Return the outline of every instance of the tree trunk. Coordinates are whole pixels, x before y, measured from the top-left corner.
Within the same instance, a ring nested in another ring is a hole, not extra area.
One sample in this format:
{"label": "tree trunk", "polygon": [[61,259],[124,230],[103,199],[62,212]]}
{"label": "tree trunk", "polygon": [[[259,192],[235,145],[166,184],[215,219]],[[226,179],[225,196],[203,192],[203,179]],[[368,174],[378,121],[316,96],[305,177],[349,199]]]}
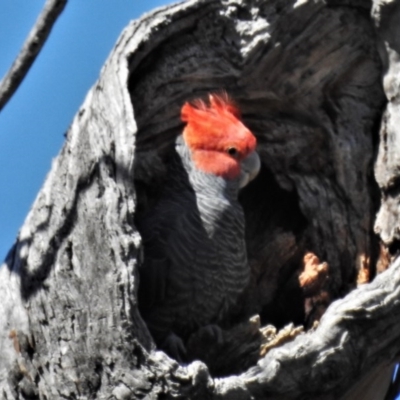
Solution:
{"label": "tree trunk", "polygon": [[[381,0],[374,5],[365,0],[270,0],[190,0],[184,3],[159,9],[130,24],[123,33],[69,129],[65,145],[56,160],[0,272],[0,393],[4,399],[134,399],[138,398],[249,399],[383,399],[400,346],[400,261],[396,261],[400,237],[398,225],[400,120],[400,1]],[[224,88],[239,104],[245,121],[256,135],[263,165],[260,175],[240,196],[246,217],[246,238],[253,281],[243,297],[242,322],[257,313],[262,323],[282,327],[291,322],[304,326],[307,332],[267,352],[265,343],[248,357],[234,361],[224,353],[182,366],[157,350],[137,308],[138,268],[142,258],[140,233],[135,229],[135,217],[153,205],[164,182],[169,151],[182,128],[178,112],[184,101]],[[381,236],[374,234],[375,214],[379,211],[375,229]]]}

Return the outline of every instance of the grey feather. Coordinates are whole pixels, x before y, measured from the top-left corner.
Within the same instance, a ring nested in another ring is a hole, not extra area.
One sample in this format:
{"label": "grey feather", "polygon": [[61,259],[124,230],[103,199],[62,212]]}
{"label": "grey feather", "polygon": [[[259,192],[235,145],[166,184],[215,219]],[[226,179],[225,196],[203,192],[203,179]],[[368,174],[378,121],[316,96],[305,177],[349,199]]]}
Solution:
{"label": "grey feather", "polygon": [[192,166],[191,153],[179,136],[176,142],[176,151],[169,168],[168,177],[163,194],[155,207],[136,223],[143,239],[144,251],[144,262],[140,269],[139,308],[157,344],[161,344],[171,331],[184,339],[197,328],[210,324],[217,323],[226,317],[247,285],[250,273],[247,261],[244,237],[244,218],[243,211],[237,199],[239,187],[239,180],[228,180],[200,171]]}

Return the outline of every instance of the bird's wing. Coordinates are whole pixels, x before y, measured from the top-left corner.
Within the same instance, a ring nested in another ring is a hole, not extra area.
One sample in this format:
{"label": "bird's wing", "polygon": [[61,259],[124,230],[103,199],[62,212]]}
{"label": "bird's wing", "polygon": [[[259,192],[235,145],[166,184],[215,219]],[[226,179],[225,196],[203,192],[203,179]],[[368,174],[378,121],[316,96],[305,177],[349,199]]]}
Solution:
{"label": "bird's wing", "polygon": [[204,247],[201,233],[203,228],[196,207],[191,204],[182,204],[182,197],[179,202],[169,201],[141,222],[142,227],[140,231],[142,235],[144,248],[144,261],[140,268],[140,274],[139,301],[142,309],[148,310],[163,304],[166,300],[170,302],[179,301],[178,296],[184,296],[188,289],[187,285],[191,284],[190,270],[197,261],[197,252]]}

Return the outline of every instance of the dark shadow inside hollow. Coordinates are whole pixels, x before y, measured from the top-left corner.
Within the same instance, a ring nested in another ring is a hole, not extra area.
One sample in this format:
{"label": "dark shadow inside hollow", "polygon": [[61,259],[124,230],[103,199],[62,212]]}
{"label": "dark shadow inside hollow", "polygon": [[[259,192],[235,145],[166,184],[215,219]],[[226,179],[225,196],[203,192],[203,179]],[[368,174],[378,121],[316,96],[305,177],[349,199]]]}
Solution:
{"label": "dark shadow inside hollow", "polygon": [[[246,240],[249,264],[252,272],[252,279],[246,304],[246,315],[260,314],[262,324],[272,324],[279,328],[291,322],[298,324],[304,324],[303,294],[299,286],[298,275],[301,268],[302,257],[307,249],[307,240],[305,234],[307,222],[299,207],[298,197],[296,191],[287,191],[279,187],[271,171],[263,164],[260,173],[257,178],[241,191],[239,198],[244,210],[246,219]],[[284,305],[290,303],[290,308]]]}

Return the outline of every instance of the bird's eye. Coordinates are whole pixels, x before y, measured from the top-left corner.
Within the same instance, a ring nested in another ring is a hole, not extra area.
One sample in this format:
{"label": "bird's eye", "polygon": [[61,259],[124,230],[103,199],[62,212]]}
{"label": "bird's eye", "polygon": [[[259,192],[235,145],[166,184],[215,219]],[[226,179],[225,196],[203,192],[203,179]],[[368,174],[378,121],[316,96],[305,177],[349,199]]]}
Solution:
{"label": "bird's eye", "polygon": [[236,148],[234,147],[230,147],[227,149],[227,153],[232,156],[234,157],[237,156],[238,152]]}

